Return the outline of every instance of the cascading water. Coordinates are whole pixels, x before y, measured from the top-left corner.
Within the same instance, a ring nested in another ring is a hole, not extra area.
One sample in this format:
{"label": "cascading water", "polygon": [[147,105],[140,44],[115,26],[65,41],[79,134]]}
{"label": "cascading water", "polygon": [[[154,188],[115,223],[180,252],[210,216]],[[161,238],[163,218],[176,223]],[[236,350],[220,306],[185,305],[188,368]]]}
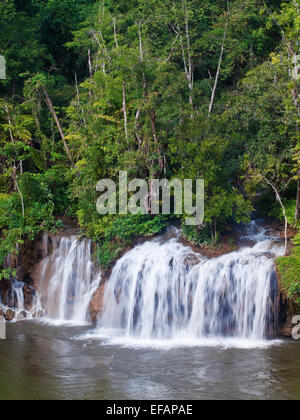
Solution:
{"label": "cascading water", "polygon": [[3,297],[0,296],[0,309],[3,314],[6,314],[7,320],[11,321],[15,321],[25,319],[34,319],[43,316],[44,312],[41,304],[39,296],[33,288],[21,282],[13,280],[10,285]]}
{"label": "cascading water", "polygon": [[159,238],[136,247],[117,262],[105,289],[103,314],[98,324],[99,329],[123,330],[124,336],[142,339],[174,339],[183,335],[193,338],[216,337],[233,337],[256,340],[260,340],[273,333],[276,327],[278,288],[274,264],[274,255],[282,255],[283,249],[281,245],[276,245],[263,229],[259,229],[253,222],[244,240],[257,242],[252,246],[246,245],[239,250],[215,259],[209,260],[193,251],[179,242],[177,237],[166,240]]}
{"label": "cascading water", "polygon": [[[85,240],[80,241],[76,236],[71,237],[53,238],[53,253],[45,259],[42,264],[41,277],[39,288],[39,292],[42,298],[42,302],[48,318],[64,322],[69,321],[78,324],[84,324],[88,319],[88,309],[90,301],[100,282],[100,276],[95,269],[91,259],[92,247],[91,241]],[[45,238],[44,243],[44,249],[47,249],[45,244],[47,242]]]}

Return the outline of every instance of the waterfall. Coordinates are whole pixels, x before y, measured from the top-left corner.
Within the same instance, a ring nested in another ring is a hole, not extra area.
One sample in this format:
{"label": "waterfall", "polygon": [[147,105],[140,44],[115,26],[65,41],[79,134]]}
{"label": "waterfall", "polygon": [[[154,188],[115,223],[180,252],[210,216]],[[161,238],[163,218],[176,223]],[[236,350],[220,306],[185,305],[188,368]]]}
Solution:
{"label": "waterfall", "polygon": [[252,223],[243,239],[247,243],[238,251],[210,260],[196,253],[178,240],[178,231],[173,238],[159,238],[136,247],[117,262],[105,289],[103,314],[98,324],[99,329],[123,330],[124,336],[142,339],[174,339],[182,334],[191,338],[220,337],[228,337],[261,340],[275,333],[278,309],[278,287],[273,257],[283,254],[282,244],[276,244],[266,231]]}
{"label": "waterfall", "polygon": [[22,282],[15,280],[11,281],[9,286],[2,295],[2,297],[0,293],[0,312],[5,316],[8,321],[14,321],[26,319],[35,319],[40,317],[44,315],[44,314],[38,293],[30,286],[26,285]]}
{"label": "waterfall", "polygon": [[39,292],[41,296],[42,302],[48,318],[63,322],[70,321],[77,324],[85,323],[88,319],[88,309],[90,301],[100,282],[100,277],[94,267],[92,260],[92,243],[88,240],[84,240],[80,241],[75,235],[71,237],[53,238],[53,253],[42,262],[41,277],[39,288]]}

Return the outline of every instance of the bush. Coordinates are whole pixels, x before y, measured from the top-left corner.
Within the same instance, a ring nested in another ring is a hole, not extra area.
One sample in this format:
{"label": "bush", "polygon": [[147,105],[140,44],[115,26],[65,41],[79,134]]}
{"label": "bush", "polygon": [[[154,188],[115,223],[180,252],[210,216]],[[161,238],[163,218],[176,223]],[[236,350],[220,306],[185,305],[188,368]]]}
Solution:
{"label": "bush", "polygon": [[212,242],[212,238],[209,226],[198,228],[194,226],[188,226],[184,223],[183,222],[182,229],[182,233],[184,238],[193,244],[197,246],[204,245],[210,245]]}
{"label": "bush", "polygon": [[[277,265],[281,280],[282,291],[290,301],[300,306],[300,246],[296,246],[292,252],[291,256],[285,257],[281,257],[277,259]],[[295,238],[298,243],[299,237],[299,233]]]}
{"label": "bush", "polygon": [[117,259],[127,246],[132,244],[133,240],[140,237],[150,237],[160,233],[169,225],[169,216],[159,215],[154,217],[152,216],[139,214],[137,215],[119,216],[115,218],[109,217],[103,218],[99,223],[98,227],[95,227],[94,231],[98,236],[98,243],[104,240],[98,249],[98,260],[102,268],[109,269],[113,262]]}

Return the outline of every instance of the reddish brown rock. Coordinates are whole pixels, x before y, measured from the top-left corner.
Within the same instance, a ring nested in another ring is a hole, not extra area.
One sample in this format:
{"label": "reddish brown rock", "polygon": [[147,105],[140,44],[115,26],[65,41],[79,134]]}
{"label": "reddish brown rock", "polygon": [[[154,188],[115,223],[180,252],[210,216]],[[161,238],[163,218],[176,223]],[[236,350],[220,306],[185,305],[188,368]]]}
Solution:
{"label": "reddish brown rock", "polygon": [[6,312],[5,317],[6,321],[11,321],[15,318],[16,314],[15,311],[14,311],[10,309],[9,308]]}
{"label": "reddish brown rock", "polygon": [[89,307],[89,313],[91,322],[95,325],[98,319],[101,314],[103,309],[104,289],[105,283],[101,281],[101,286],[97,289],[92,298]]}
{"label": "reddish brown rock", "polygon": [[26,285],[23,288],[24,302],[24,306],[27,311],[31,311],[33,306],[34,290],[30,287]]}
{"label": "reddish brown rock", "polygon": [[290,315],[287,320],[282,326],[280,330],[280,335],[283,337],[287,338],[291,338],[292,336],[292,331],[294,326],[293,326],[292,322],[292,318]]}

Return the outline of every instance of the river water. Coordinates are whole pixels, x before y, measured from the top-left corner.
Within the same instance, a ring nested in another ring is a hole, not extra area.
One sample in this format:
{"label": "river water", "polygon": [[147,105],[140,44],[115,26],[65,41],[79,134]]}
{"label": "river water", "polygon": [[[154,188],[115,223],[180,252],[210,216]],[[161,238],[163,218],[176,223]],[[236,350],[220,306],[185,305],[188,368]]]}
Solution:
{"label": "river water", "polygon": [[18,323],[7,325],[7,340],[0,341],[0,399],[157,399],[300,399],[300,342],[266,342],[251,346],[250,342],[223,340],[218,343],[210,342],[182,347],[163,346],[146,347],[111,344],[111,340],[89,337],[89,327],[61,326],[50,325],[37,321],[23,321]]}

